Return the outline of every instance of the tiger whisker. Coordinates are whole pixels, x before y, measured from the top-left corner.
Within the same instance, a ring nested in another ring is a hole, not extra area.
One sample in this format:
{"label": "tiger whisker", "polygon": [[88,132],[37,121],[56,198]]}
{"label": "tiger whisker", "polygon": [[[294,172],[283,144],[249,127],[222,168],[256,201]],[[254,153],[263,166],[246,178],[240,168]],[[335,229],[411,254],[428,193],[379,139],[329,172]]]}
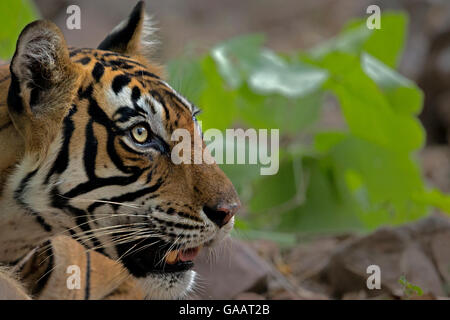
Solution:
{"label": "tiger whisker", "polygon": [[114,231],[108,231],[106,230],[105,232],[99,233],[95,235],[86,235],[78,237],[77,236],[77,241],[87,242],[94,238],[94,237],[98,239],[103,238],[105,238],[111,235],[113,235],[113,237],[111,237],[111,240],[120,239],[118,238],[124,237],[128,237],[128,236],[140,233],[144,233],[146,231],[144,230],[130,230],[125,233],[114,235],[117,233]]}
{"label": "tiger whisker", "polygon": [[184,229],[176,238],[173,242],[169,247],[169,248],[165,253],[161,260],[157,263],[157,265],[162,263],[163,265],[163,271],[166,264],[166,260],[171,251],[176,247],[178,241],[181,240],[181,237],[185,231]]}
{"label": "tiger whisker", "polygon": [[143,250],[144,250],[149,247],[159,242],[161,242],[161,239],[159,239],[155,242],[153,242],[149,244],[143,246],[134,250],[135,251],[131,251],[126,255],[129,255],[133,253],[134,254]]}
{"label": "tiger whisker", "polygon": [[[142,230],[133,230],[124,234],[111,237],[108,241],[115,241],[119,239],[131,237],[138,234],[143,234],[155,236],[158,236],[158,234],[153,232],[141,229]],[[99,235],[99,239],[101,237],[106,237],[115,232],[106,232],[103,234]],[[91,240],[93,236],[87,236],[83,238],[80,238],[85,241]]]}
{"label": "tiger whisker", "polygon": [[94,203],[97,202],[102,203],[111,204],[129,207],[134,208],[140,208],[143,207],[137,204],[129,204],[117,202],[115,202],[107,200],[89,199],[83,198],[73,198],[67,197],[61,194],[59,194],[57,195],[65,199],[78,202],[90,202]]}
{"label": "tiger whisker", "polygon": [[[128,230],[123,228],[125,227],[123,226],[138,225],[146,225],[146,223],[134,223],[130,224],[123,224],[104,227],[95,229],[91,229],[86,231],[78,232],[73,234],[73,237],[79,238],[83,238],[82,234],[88,235],[92,237],[98,236],[98,230],[110,230],[119,229],[119,231]],[[40,255],[46,253],[46,252],[51,246],[51,244],[47,244],[41,248],[42,252],[38,254]],[[70,230],[72,230],[76,227],[68,229],[67,229],[55,234],[54,236],[62,235]],[[133,231],[137,229],[138,228],[129,228],[129,230]]]}
{"label": "tiger whisker", "polygon": [[[84,225],[89,224],[89,223],[99,221],[108,218],[118,217],[122,216],[131,217],[148,217],[147,215],[143,215],[127,214],[117,214],[113,215],[109,214],[105,214],[106,216],[93,219],[91,219],[88,221],[78,224],[77,223],[74,227],[66,229],[55,235],[61,234],[70,230],[73,230]],[[84,215],[82,216],[76,216],[79,217],[90,217],[90,215]],[[119,226],[121,225],[116,225]]]}
{"label": "tiger whisker", "polygon": [[[41,247],[38,256],[48,253],[48,251],[52,249],[52,243],[50,243],[46,245]],[[137,235],[145,233],[141,230],[140,230],[138,231],[137,231],[130,236],[131,235],[129,233],[128,236],[132,239]],[[81,238],[77,241],[81,241],[79,242],[84,243],[90,240],[93,236],[89,237],[91,238]],[[41,264],[44,262],[53,255],[53,253],[49,255],[44,259],[42,260],[40,264]],[[105,243],[101,246],[97,246],[96,248],[105,247],[105,246],[110,244],[108,241],[105,245]],[[119,237],[117,237],[117,240],[123,240]]]}
{"label": "tiger whisker", "polygon": [[116,262],[117,262],[122,259],[122,258],[126,256],[127,253],[133,250],[133,249],[147,239],[145,239],[145,238],[143,239],[136,244],[134,245],[123,254],[119,257],[118,258],[117,260],[116,258]]}
{"label": "tiger whisker", "polygon": [[99,248],[105,248],[105,245],[115,245],[122,244],[137,240],[142,238],[147,239],[153,235],[143,234],[141,235],[134,235],[126,238],[120,239],[113,241],[108,242],[101,245],[90,248],[87,250],[90,251],[95,250]]}
{"label": "tiger whisker", "polygon": [[124,224],[115,226],[108,226],[84,231],[76,233],[74,233],[74,236],[81,236],[87,234],[93,234],[97,235],[104,231],[114,232],[121,233],[129,231],[132,231],[140,229],[144,230],[148,230],[147,228],[143,228],[138,226],[144,226],[147,224],[145,223],[132,223],[128,224]]}

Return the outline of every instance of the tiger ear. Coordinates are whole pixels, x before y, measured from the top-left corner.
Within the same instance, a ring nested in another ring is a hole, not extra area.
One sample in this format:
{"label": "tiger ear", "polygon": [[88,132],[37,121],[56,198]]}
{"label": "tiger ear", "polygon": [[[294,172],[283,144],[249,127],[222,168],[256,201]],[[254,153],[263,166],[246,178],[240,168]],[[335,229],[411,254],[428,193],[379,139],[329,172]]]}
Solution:
{"label": "tiger ear", "polygon": [[70,106],[72,100],[79,75],[78,68],[70,59],[68,49],[62,33],[56,25],[49,21],[40,20],[28,24],[22,31],[18,39],[15,52],[10,64],[11,80],[8,95],[8,109],[16,127],[24,137],[36,146],[48,142],[44,136],[51,137],[50,132],[52,128],[57,126],[66,109]]}
{"label": "tiger ear", "polygon": [[49,111],[60,105],[69,86],[76,76],[75,67],[70,60],[67,45],[61,32],[57,26],[50,21],[40,20],[31,23],[26,26],[21,33],[18,39],[15,52],[10,65],[10,69],[12,78],[8,100],[10,109],[18,113],[25,111],[29,111],[36,115],[43,112]]}
{"label": "tiger ear", "polygon": [[141,55],[150,59],[158,41],[155,39],[154,34],[156,28],[153,27],[153,23],[149,16],[145,12],[145,6],[144,1],[140,1],[134,8],[128,18],[115,27],[107,37],[102,41],[98,47],[98,49],[112,51],[123,54],[132,55]]}

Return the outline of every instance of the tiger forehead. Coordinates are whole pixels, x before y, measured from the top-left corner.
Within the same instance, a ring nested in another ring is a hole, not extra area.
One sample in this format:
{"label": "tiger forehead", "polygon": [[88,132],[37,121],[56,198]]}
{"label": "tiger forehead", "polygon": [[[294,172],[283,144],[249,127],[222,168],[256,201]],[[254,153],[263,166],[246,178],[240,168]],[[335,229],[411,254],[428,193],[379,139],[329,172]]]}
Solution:
{"label": "tiger forehead", "polygon": [[[139,112],[143,104],[147,107],[152,114],[160,113],[161,117],[167,121],[171,120],[175,121],[175,126],[177,126],[180,119],[185,115],[189,118],[196,112],[196,108],[167,84],[159,75],[157,70],[129,56],[113,52],[87,48],[77,49],[70,48],[70,57],[74,62],[83,66],[91,77],[94,85],[109,85],[119,101],[129,100],[129,107]],[[124,98],[125,93],[129,93],[128,97]],[[136,102],[142,100],[140,105]]]}

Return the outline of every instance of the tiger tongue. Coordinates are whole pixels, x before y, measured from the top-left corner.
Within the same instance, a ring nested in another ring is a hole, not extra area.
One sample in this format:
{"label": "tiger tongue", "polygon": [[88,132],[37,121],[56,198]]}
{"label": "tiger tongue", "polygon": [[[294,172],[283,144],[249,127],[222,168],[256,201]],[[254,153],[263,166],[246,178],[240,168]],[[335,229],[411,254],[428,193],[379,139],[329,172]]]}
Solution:
{"label": "tiger tongue", "polygon": [[193,248],[182,250],[173,250],[171,251],[167,254],[165,259],[166,263],[170,264],[174,264],[180,261],[184,262],[193,260],[198,254],[201,248],[202,247],[195,247],[197,248]]}
{"label": "tiger tongue", "polygon": [[194,259],[198,254],[200,250],[200,247],[195,247],[197,248],[190,248],[179,252],[178,257],[181,261],[190,261]]}

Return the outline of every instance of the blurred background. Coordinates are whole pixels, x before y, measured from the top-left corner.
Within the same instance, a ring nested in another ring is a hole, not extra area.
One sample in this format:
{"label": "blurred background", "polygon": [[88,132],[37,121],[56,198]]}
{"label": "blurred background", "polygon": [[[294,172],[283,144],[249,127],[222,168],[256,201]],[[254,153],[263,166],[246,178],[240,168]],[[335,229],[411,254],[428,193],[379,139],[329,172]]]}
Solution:
{"label": "blurred background", "polygon": [[[155,60],[167,65],[169,82],[202,109],[203,128],[263,128],[280,130],[280,170],[275,176],[260,176],[259,165],[222,165],[237,188],[243,204],[232,240],[211,262],[204,256],[197,266],[204,283],[196,295],[201,298],[310,299],[353,299],[378,298],[387,299],[444,298],[450,296],[450,252],[447,247],[450,242],[450,80],[450,2],[445,0],[282,0],[232,0],[222,1],[200,0],[147,0],[146,7],[157,23],[160,44],[155,53]],[[60,27],[70,45],[78,47],[96,47],[111,29],[128,15],[136,1],[112,0],[37,0],[33,1],[7,0],[0,3],[0,58],[10,59],[20,28],[36,17],[50,19]],[[366,287],[367,267],[372,264],[379,265],[382,273],[382,289],[373,291]],[[375,4],[381,8],[381,30],[369,30],[366,25],[367,7]],[[81,10],[81,30],[67,30],[67,6],[77,4]],[[218,280],[216,274],[226,275]]]}

